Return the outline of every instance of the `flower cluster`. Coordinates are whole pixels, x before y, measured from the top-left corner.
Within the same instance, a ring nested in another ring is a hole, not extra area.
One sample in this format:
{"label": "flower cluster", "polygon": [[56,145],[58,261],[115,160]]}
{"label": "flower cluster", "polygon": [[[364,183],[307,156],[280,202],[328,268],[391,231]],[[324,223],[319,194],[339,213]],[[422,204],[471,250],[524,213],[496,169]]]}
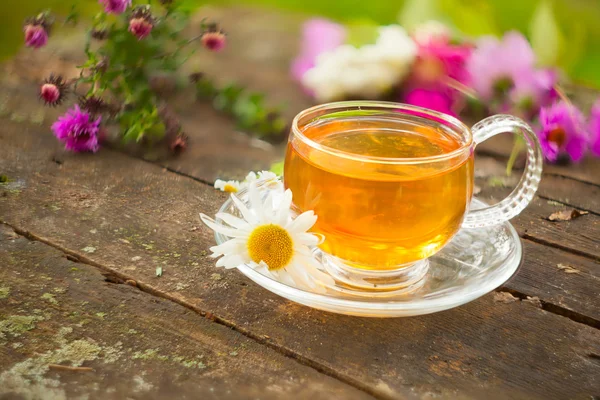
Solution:
{"label": "flower cluster", "polygon": [[[149,143],[166,141],[173,153],[178,153],[187,147],[188,138],[182,131],[177,116],[168,112],[156,82],[165,72],[175,72],[193,52],[189,47],[195,43],[211,51],[221,51],[226,43],[225,35],[216,23],[202,23],[202,35],[191,39],[181,37],[182,23],[186,22],[189,16],[187,12],[179,8],[180,4],[171,0],[159,0],[161,9],[139,4],[134,6],[132,0],[97,0],[104,9],[96,15],[89,30],[90,41],[86,43],[85,53],[89,59],[80,67],[79,77],[68,79],[53,74],[40,84],[39,97],[46,105],[54,107],[62,104],[69,94],[75,95],[78,104],[67,111],[52,127],[55,136],[64,143],[67,150],[78,152],[97,152],[104,137],[101,124],[113,124],[118,127],[123,140]],[[44,47],[48,42],[53,21],[49,13],[45,12],[27,20],[24,25],[24,39],[26,46],[36,49]]]}
{"label": "flower cluster", "polygon": [[391,90],[398,81],[402,79],[409,73],[411,65],[416,55],[416,46],[404,30],[397,25],[379,28],[379,35],[376,43],[358,48],[350,45],[343,45],[317,56],[314,67],[309,69],[302,77],[302,82],[315,96],[320,101],[342,99],[346,96],[361,95],[370,98],[375,98],[383,95]]}
{"label": "flower cluster", "polygon": [[292,76],[302,83],[307,92],[320,101],[373,98],[399,101],[431,109],[454,116],[469,112],[470,105],[478,103],[490,113],[510,113],[529,120],[536,128],[546,159],[552,163],[565,156],[577,163],[588,151],[600,156],[600,100],[593,108],[588,122],[583,113],[562,96],[558,87],[558,70],[538,67],[534,51],[525,37],[517,32],[508,32],[502,38],[484,37],[474,41],[456,36],[448,26],[436,21],[430,21],[415,28],[409,35],[398,25],[382,27],[376,43],[357,48],[343,43],[347,35],[344,27],[326,20],[309,20],[304,27],[301,53],[292,65]]}

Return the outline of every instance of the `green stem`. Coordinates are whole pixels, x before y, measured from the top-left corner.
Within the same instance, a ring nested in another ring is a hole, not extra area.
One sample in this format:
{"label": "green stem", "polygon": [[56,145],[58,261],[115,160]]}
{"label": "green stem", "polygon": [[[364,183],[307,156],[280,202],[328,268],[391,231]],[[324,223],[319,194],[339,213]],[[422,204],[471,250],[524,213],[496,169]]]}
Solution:
{"label": "green stem", "polygon": [[520,137],[516,137],[514,141],[513,147],[507,164],[506,172],[507,176],[511,176],[513,168],[517,158],[519,155],[523,147],[524,142],[522,138]]}

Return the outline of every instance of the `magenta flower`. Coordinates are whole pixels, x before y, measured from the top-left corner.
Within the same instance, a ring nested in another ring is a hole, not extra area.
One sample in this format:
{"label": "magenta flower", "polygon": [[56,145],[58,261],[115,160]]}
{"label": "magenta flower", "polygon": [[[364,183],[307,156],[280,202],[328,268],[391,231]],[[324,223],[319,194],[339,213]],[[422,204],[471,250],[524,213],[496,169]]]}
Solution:
{"label": "magenta flower", "polygon": [[467,64],[467,69],[470,75],[473,87],[483,100],[490,100],[494,95],[511,89],[519,76],[531,73],[535,66],[535,55],[529,43],[523,35],[515,31],[506,33],[501,41],[493,37],[485,37],[480,40]]}
{"label": "magenta flower", "polygon": [[317,57],[323,53],[334,49],[344,43],[346,36],[346,30],[343,26],[326,19],[310,19],[303,26],[301,49],[300,55],[292,62],[291,75],[300,82],[305,72],[314,67]]}
{"label": "magenta flower", "polygon": [[226,37],[224,33],[218,30],[214,31],[208,31],[203,34],[201,38],[201,42],[206,49],[216,52],[221,51],[225,47],[226,43]]}
{"label": "magenta flower", "polygon": [[152,21],[146,18],[142,17],[132,18],[129,23],[129,32],[136,36],[138,40],[142,40],[149,36],[152,31],[154,26]]}
{"label": "magenta flower", "polygon": [[31,47],[37,49],[43,47],[47,44],[48,40],[48,32],[46,28],[43,24],[33,23],[29,23],[24,27],[25,39],[25,43],[27,47]]}
{"label": "magenta flower", "polygon": [[468,71],[466,65],[472,51],[471,47],[466,45],[453,45],[446,41],[438,40],[433,40],[419,44],[419,51],[417,59],[413,68],[413,75],[411,80],[418,86],[432,86],[442,85],[446,86],[450,81],[456,81],[464,84],[468,84],[470,80]]}
{"label": "magenta flower", "polygon": [[99,0],[100,4],[104,5],[106,13],[118,15],[124,13],[131,4],[133,0]]}
{"label": "magenta flower", "polygon": [[589,132],[591,136],[590,138],[591,140],[590,147],[593,154],[600,157],[600,98],[593,106],[591,110],[590,117]]}
{"label": "magenta flower", "polygon": [[444,113],[453,116],[457,116],[452,109],[453,101],[450,95],[448,95],[447,91],[440,91],[424,89],[418,88],[420,89],[415,89],[406,94],[404,101],[408,104],[414,105]]}
{"label": "magenta flower", "polygon": [[577,108],[564,102],[558,102],[549,107],[542,108],[539,115],[539,120],[542,128],[537,132],[544,155],[549,161],[553,162],[557,160],[560,154],[565,154],[569,156],[571,160],[576,162],[582,159],[586,150],[588,142],[588,136],[586,130],[584,116]]}
{"label": "magenta flower", "polygon": [[94,121],[90,114],[81,110],[76,104],[73,109],[69,110],[66,114],[59,118],[52,126],[53,133],[61,142],[65,143],[65,149],[76,152],[94,152],[98,151],[99,147],[98,135],[101,118],[100,116]]}

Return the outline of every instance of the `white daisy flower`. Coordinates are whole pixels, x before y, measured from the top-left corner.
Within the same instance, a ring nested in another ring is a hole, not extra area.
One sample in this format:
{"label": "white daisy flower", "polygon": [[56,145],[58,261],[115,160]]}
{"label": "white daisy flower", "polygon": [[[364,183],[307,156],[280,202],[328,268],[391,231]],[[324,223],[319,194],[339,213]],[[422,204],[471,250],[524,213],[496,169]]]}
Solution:
{"label": "white daisy flower", "polygon": [[243,184],[242,184],[238,181],[232,180],[226,181],[219,179],[217,179],[214,185],[215,189],[222,190],[220,191],[231,193],[236,193],[241,190],[243,189]]}
{"label": "white daisy flower", "polygon": [[227,225],[222,224],[203,214],[200,214],[201,220],[211,229],[231,239],[210,249],[214,258],[222,257],[216,263],[217,267],[234,268],[242,264],[246,264],[265,275],[270,276],[281,282],[297,286],[306,286],[322,292],[326,290],[323,285],[333,285],[334,281],[330,276],[318,269],[318,261],[313,257],[311,247],[319,245],[323,239],[318,235],[306,232],[315,224],[317,218],[312,211],[305,212],[295,218],[291,216],[290,209],[293,193],[289,190],[279,192],[280,196],[273,196],[274,191],[270,191],[266,199],[262,200],[260,190],[256,183],[251,183],[248,190],[250,208],[235,195],[231,195],[232,200],[241,214],[242,218],[226,213],[219,213],[215,216]]}

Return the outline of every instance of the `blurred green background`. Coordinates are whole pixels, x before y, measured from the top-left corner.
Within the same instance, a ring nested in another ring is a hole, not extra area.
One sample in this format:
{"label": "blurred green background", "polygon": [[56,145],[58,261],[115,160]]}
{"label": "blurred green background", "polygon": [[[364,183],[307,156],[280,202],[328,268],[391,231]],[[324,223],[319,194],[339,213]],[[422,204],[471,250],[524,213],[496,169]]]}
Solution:
{"label": "blurred green background", "polygon": [[[529,37],[542,64],[560,66],[575,82],[600,87],[600,0],[369,0],[225,0],[215,1],[193,0],[181,0],[191,7],[209,4],[216,6],[245,5],[256,5],[280,8],[308,15],[322,15],[358,27],[353,29],[354,37],[370,30],[364,26],[399,22],[408,27],[428,19],[436,19],[449,23],[465,34],[475,36],[486,34],[500,35],[507,30],[518,29]],[[22,45],[22,23],[25,18],[47,8],[67,15],[73,2],[83,14],[90,14],[100,9],[96,0],[4,0],[0,17],[0,59],[11,57]]]}

